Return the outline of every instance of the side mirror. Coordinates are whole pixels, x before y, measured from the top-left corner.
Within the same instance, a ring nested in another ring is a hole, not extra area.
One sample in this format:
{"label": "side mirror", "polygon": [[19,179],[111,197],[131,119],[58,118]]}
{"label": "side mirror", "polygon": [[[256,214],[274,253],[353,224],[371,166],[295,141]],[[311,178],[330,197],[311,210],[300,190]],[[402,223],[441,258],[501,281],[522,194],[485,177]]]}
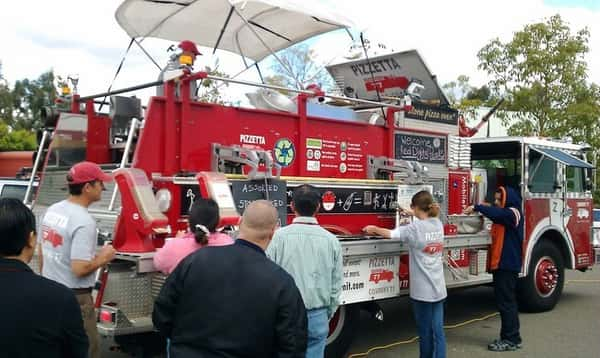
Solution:
{"label": "side mirror", "polygon": [[591,177],[587,176],[585,180],[585,191],[592,191],[593,189],[593,183]]}

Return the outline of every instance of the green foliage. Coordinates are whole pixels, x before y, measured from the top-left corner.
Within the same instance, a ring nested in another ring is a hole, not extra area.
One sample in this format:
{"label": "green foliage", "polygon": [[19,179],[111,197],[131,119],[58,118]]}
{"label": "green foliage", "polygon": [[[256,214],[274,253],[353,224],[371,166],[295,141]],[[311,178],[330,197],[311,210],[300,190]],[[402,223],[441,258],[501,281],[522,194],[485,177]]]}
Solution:
{"label": "green foliage", "polygon": [[320,84],[321,88],[326,89],[333,87],[333,81],[324,67],[316,62],[316,53],[305,44],[300,44],[289,48],[282,51],[277,54],[281,62],[275,60],[271,67],[273,75],[265,77],[265,82],[269,84],[296,89],[305,89],[308,84],[315,83]]}
{"label": "green foliage", "polygon": [[[221,92],[221,86],[228,86],[228,83],[226,82],[215,81],[210,79],[205,79],[201,82],[199,82],[198,95],[198,100],[202,102],[214,103],[221,104],[227,104]],[[220,71],[219,68],[219,63],[217,62],[214,69],[209,66],[205,66],[204,71],[210,75],[220,77],[229,78],[229,75]]]}
{"label": "green foliage", "polygon": [[4,123],[0,122],[0,151],[14,151],[31,150],[35,150],[37,146],[35,133],[27,130],[22,129],[18,130],[10,130],[8,126]]}
{"label": "green foliage", "polygon": [[468,118],[474,118],[478,109],[483,106],[492,107],[498,100],[498,98],[492,95],[491,91],[487,85],[478,88],[470,85],[468,76],[464,75],[459,75],[457,80],[444,84],[442,87],[452,106],[458,110]]}
{"label": "green foliage", "polygon": [[589,31],[585,28],[573,34],[568,26],[558,14],[543,22],[527,25],[521,30],[515,33],[512,39],[505,43],[496,38],[479,51],[478,56],[480,63],[479,68],[484,70],[491,78],[489,85],[493,93],[502,93],[507,99],[506,109],[527,114],[509,128],[509,133],[515,135],[534,135],[554,137],[572,136],[575,141],[597,142],[599,136],[598,119],[600,115],[600,94],[597,85],[587,85],[587,64],[583,58],[588,51]]}
{"label": "green foliage", "polygon": [[34,80],[25,79],[16,81],[12,90],[13,110],[14,114],[12,120],[9,124],[13,129],[37,129],[42,127],[40,116],[40,111],[42,107],[52,105],[56,97],[56,90],[54,84],[54,75],[52,70],[41,75],[38,79]]}
{"label": "green foliage", "polygon": [[0,151],[19,150],[34,150],[37,145],[34,130],[42,127],[40,116],[40,108],[53,104],[56,97],[56,91],[54,85],[54,75],[52,71],[42,74],[38,79],[34,80],[25,79],[16,81],[12,89],[8,85],[0,70]]}

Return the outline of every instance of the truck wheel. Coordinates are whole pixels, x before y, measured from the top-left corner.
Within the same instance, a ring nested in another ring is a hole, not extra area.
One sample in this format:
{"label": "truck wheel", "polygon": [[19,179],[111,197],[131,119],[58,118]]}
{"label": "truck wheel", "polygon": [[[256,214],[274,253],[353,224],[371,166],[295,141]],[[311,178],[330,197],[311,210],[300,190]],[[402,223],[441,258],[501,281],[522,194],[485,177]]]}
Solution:
{"label": "truck wheel", "polygon": [[524,277],[519,280],[518,291],[519,306],[521,310],[529,312],[541,312],[553,309],[560,297],[562,293],[564,282],[564,263],[563,258],[558,248],[549,241],[542,241],[535,246],[531,260],[529,265],[528,276]]}
{"label": "truck wheel", "polygon": [[358,305],[344,305],[339,307],[334,315],[329,322],[329,335],[327,339],[327,343],[325,355],[326,358],[339,358],[343,357],[354,339],[356,326],[358,323],[360,313],[360,309]]}

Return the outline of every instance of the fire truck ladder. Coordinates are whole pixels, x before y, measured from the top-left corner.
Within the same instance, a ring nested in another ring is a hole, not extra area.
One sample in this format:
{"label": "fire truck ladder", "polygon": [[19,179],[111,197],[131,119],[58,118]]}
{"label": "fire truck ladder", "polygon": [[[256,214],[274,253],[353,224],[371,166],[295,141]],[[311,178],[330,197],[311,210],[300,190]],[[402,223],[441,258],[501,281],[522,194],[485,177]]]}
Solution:
{"label": "fire truck ladder", "polygon": [[394,159],[383,157],[368,156],[367,174],[369,179],[392,179],[398,176],[401,178],[405,178],[408,184],[422,184],[428,176],[426,167],[417,162],[398,159]]}
{"label": "fire truck ladder", "polygon": [[[29,181],[24,198],[23,199],[23,203],[27,205],[29,204],[29,198],[32,192],[34,182],[38,173],[37,172],[40,166],[40,163],[44,160],[41,155],[44,155],[44,151],[46,146],[46,142],[50,140],[52,135],[52,130],[45,129],[42,135],[41,140],[39,144],[34,163],[30,176]],[[33,205],[33,199],[30,206],[31,208]]]}
{"label": "fire truck ladder", "polygon": [[[212,152],[211,165],[212,171],[230,174],[242,174],[242,166],[247,164],[251,169],[247,175],[250,180],[258,179],[280,178],[281,170],[281,166],[274,162],[271,152],[258,147],[252,148],[241,147],[237,145],[229,146],[214,143],[212,146]],[[259,171],[259,165],[264,164],[265,171]]]}
{"label": "fire truck ladder", "polygon": [[[124,148],[120,164],[118,168],[124,168],[128,166],[129,162],[129,155],[132,149],[133,145],[133,139],[138,135],[138,129],[143,125],[141,121],[134,117],[131,119],[130,126],[129,130],[127,134],[127,139]],[[118,191],[118,186],[115,184],[112,194],[110,202],[108,208],[109,211],[113,211],[114,209]]]}

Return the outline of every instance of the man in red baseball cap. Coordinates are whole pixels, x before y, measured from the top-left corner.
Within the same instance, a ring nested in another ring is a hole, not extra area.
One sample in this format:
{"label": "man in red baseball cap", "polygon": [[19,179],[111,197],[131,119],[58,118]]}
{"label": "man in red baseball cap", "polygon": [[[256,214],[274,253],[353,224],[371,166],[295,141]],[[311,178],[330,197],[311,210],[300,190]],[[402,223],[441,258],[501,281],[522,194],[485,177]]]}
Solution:
{"label": "man in red baseball cap", "polygon": [[112,176],[109,175],[103,172],[101,168],[97,164],[92,162],[85,161],[75,164],[69,171],[67,176],[67,180],[69,185],[74,184],[79,184],[96,180],[103,182],[108,182],[113,180]]}
{"label": "man in red baseball cap", "polygon": [[101,200],[102,193],[105,189],[104,183],[112,180],[111,176],[103,172],[97,164],[90,162],[81,162],[74,165],[67,174],[67,180],[69,195],[67,199],[51,205],[47,210],[42,220],[40,249],[43,257],[41,271],[43,276],[56,281],[72,289],[80,306],[84,323],[84,327],[90,343],[89,357],[93,358],[100,357],[99,343],[94,306],[91,294],[95,281],[95,271],[104,266],[114,258],[116,251],[111,245],[106,245],[97,251],[97,230],[95,221],[88,211],[88,207],[93,203]]}

